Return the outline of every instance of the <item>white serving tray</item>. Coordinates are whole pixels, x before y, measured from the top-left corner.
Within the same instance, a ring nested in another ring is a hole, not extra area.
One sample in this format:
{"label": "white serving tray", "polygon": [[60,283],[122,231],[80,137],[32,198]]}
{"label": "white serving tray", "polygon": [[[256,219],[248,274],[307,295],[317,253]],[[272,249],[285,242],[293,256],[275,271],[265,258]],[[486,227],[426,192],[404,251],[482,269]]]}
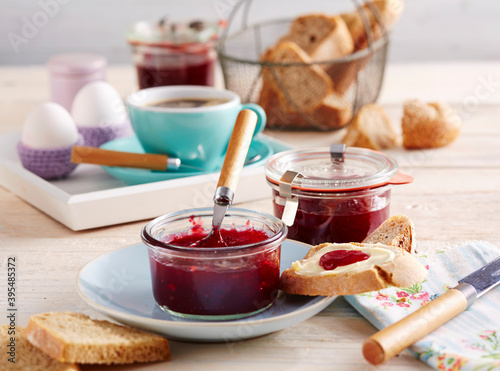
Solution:
{"label": "white serving tray", "polygon": [[[73,230],[81,230],[153,218],[163,214],[183,209],[211,206],[213,195],[219,174],[215,173],[191,177],[130,186],[104,172],[98,165],[80,165],[67,179],[51,181],[46,181],[22,167],[18,156],[16,146],[22,136],[19,132],[0,135],[0,184],[41,211]],[[235,196],[235,203],[252,201],[270,196],[270,187],[266,184],[263,166],[243,169]],[[263,135],[277,152],[291,148],[285,144]]]}

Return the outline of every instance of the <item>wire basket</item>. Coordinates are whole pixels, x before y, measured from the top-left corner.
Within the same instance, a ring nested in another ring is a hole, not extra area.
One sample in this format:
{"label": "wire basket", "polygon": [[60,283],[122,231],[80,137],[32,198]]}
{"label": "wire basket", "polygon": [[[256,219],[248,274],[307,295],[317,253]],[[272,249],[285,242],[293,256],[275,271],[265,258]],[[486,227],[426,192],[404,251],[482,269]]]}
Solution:
{"label": "wire basket", "polygon": [[[349,54],[333,60],[270,61],[263,58],[266,52],[276,46],[279,40],[289,32],[292,23],[296,17],[264,21],[249,25],[249,15],[253,0],[244,0],[237,3],[228,19],[228,26],[219,38],[217,49],[227,89],[234,91],[240,96],[243,102],[251,102],[260,104],[268,116],[267,127],[278,130],[312,130],[329,131],[345,127],[362,106],[377,101],[383,79],[389,42],[389,36],[384,26],[384,22],[376,7],[371,3],[366,3],[353,0],[354,8],[365,28],[366,34],[365,46],[356,48]],[[305,105],[307,99],[314,100],[318,94],[316,86],[308,86],[308,76],[315,71],[324,79],[325,73],[331,81],[332,91],[321,100],[315,101],[309,106]],[[302,76],[303,84],[293,85],[286,76],[293,75]],[[374,18],[378,24],[379,36],[375,35],[370,23]],[[273,81],[273,89],[269,89],[267,81]]]}

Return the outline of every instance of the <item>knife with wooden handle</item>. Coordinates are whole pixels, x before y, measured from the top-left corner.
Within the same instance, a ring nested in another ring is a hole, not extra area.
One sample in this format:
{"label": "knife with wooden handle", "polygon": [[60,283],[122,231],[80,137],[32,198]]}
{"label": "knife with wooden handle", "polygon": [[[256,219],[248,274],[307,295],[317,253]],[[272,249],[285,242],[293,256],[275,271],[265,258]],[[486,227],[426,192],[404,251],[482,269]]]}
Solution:
{"label": "knife with wooden handle", "polygon": [[368,362],[374,365],[380,364],[388,360],[459,314],[470,306],[480,297],[500,283],[500,257],[459,281],[459,284],[403,319],[378,332],[366,340],[363,345],[363,355]]}

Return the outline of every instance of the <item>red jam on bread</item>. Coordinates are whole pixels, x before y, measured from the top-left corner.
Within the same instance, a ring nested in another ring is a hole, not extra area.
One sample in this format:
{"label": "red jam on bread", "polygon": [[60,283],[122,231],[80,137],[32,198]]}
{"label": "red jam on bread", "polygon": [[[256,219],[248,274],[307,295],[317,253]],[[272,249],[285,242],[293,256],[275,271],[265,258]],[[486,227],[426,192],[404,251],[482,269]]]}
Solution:
{"label": "red jam on bread", "polygon": [[331,244],[325,243],[313,247],[302,260],[294,262],[290,268],[283,271],[280,280],[280,288],[289,294],[330,296],[359,294],[364,292],[380,290],[389,286],[402,287],[407,287],[423,281],[428,272],[417,258],[401,248],[379,244],[363,244],[359,243]]}
{"label": "red jam on bread", "polygon": [[319,265],[326,270],[332,270],[340,266],[344,266],[356,263],[365,260],[369,259],[370,255],[364,252],[355,250],[336,250],[328,252],[322,255],[319,261]]}
{"label": "red jam on bread", "polygon": [[382,245],[366,245],[350,243],[343,243],[341,244],[325,244],[323,248],[308,254],[303,260],[294,262],[292,268],[298,275],[330,275],[341,274],[363,270],[373,266],[378,265],[392,261],[395,257],[395,252]]}

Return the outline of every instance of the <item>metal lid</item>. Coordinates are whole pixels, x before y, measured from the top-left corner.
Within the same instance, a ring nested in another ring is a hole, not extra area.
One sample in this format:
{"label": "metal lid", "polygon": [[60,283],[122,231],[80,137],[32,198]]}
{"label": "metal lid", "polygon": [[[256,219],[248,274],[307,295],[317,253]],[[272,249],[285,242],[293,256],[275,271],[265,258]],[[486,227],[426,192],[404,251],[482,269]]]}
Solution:
{"label": "metal lid", "polygon": [[327,148],[292,150],[277,153],[266,162],[265,168],[266,178],[270,183],[279,185],[283,175],[290,171],[298,173],[292,181],[292,190],[319,192],[328,192],[351,191],[381,186],[387,184],[402,184],[412,182],[412,178],[407,176],[404,182],[392,180],[398,172],[397,162],[392,158],[382,153],[367,149],[354,147],[349,147],[340,153],[337,148]]}
{"label": "metal lid", "polygon": [[226,25],[225,21],[214,22],[194,21],[186,23],[176,22],[178,23],[168,23],[165,17],[158,22],[151,22],[143,21],[135,23],[127,34],[126,39],[131,45],[141,45],[170,47],[181,46],[187,44],[203,44],[217,39],[221,31]]}
{"label": "metal lid", "polygon": [[106,58],[98,54],[84,53],[68,53],[57,55],[49,59],[47,63],[48,69],[53,73],[67,75],[90,73],[99,70],[103,70],[107,64]]}

